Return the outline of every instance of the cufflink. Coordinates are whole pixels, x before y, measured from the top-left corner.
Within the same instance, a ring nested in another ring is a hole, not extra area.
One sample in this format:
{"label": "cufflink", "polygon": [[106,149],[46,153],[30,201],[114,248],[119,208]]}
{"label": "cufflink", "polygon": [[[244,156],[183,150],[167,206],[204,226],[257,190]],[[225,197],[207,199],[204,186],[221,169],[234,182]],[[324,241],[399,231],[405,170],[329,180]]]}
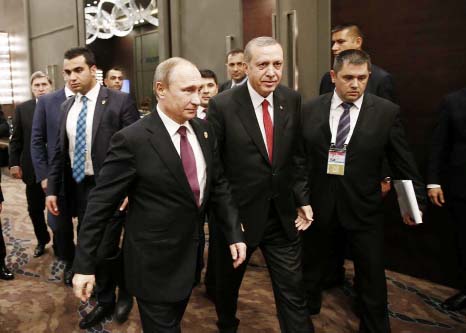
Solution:
{"label": "cufflink", "polygon": [[246,231],[245,230],[243,226],[243,224],[240,224],[242,232]]}
{"label": "cufflink", "polygon": [[207,140],[208,138],[208,132],[204,132],[204,136]]}
{"label": "cufflink", "polygon": [[282,105],[279,106],[281,111],[282,109],[283,111],[283,106]]}

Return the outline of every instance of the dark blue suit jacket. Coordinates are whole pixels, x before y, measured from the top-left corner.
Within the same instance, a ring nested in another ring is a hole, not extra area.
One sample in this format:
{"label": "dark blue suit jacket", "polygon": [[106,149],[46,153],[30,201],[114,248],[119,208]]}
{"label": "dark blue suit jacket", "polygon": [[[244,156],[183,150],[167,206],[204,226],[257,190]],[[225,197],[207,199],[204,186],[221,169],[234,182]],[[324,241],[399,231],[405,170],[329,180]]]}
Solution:
{"label": "dark blue suit jacket", "polygon": [[40,97],[37,103],[34,114],[31,137],[31,155],[37,182],[39,182],[47,178],[48,170],[53,154],[55,147],[60,121],[63,114],[60,110],[61,105],[66,99],[64,88],[57,91]]}

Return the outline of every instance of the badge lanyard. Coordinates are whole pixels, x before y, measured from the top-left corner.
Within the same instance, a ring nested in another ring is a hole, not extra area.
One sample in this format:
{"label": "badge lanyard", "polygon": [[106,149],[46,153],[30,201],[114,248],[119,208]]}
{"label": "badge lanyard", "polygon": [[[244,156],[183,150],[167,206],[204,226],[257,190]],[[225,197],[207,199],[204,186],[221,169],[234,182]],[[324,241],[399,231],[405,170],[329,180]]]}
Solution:
{"label": "badge lanyard", "polygon": [[335,144],[338,128],[338,123],[334,126],[334,119],[332,115],[331,120],[331,125],[332,133],[331,144],[329,149],[327,169],[327,174],[340,176],[344,176],[347,147],[350,138],[349,133],[342,148],[336,148]]}

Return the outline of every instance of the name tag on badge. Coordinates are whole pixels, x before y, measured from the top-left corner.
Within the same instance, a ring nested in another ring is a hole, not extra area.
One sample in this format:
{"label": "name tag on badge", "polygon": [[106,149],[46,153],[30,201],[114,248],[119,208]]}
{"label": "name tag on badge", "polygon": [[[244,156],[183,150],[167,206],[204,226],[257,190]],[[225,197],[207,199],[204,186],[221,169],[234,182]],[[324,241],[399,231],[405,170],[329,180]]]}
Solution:
{"label": "name tag on badge", "polygon": [[344,175],[345,167],[346,153],[346,149],[344,148],[345,149],[330,148],[329,151],[327,169],[327,174],[343,176]]}

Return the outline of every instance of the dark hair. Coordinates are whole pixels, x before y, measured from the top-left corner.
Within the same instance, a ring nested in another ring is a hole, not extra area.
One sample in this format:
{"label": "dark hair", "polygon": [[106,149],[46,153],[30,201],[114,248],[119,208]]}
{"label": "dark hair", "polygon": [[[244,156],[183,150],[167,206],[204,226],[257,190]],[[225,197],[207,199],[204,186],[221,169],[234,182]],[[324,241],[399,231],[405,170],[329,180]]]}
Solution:
{"label": "dark hair", "polygon": [[348,29],[349,30],[357,37],[365,38],[364,37],[364,35],[361,29],[357,24],[351,23],[342,23],[344,24],[337,25],[332,28],[331,32],[332,34],[340,31]]}
{"label": "dark hair", "polygon": [[116,71],[120,71],[123,75],[124,77],[125,73],[124,70],[120,67],[112,67],[106,71],[105,78],[108,78],[108,73],[112,70]]}
{"label": "dark hair", "polygon": [[64,57],[65,59],[69,60],[73,59],[82,55],[85,59],[86,64],[90,67],[96,65],[95,56],[94,54],[89,48],[85,47],[76,47],[70,49],[65,52]]}
{"label": "dark hair", "polygon": [[211,70],[207,69],[201,69],[200,72],[202,78],[212,78],[215,82],[216,85],[218,85],[217,77],[215,73]]}
{"label": "dark hair", "polygon": [[244,50],[239,48],[237,48],[230,50],[226,55],[226,63],[228,63],[228,57],[231,55],[239,54],[240,53],[244,54]]}
{"label": "dark hair", "polygon": [[344,64],[346,63],[354,65],[360,65],[367,64],[368,70],[370,73],[371,69],[371,60],[369,54],[364,51],[360,50],[353,49],[349,49],[341,52],[335,57],[333,67],[334,72],[337,73],[341,70]]}

